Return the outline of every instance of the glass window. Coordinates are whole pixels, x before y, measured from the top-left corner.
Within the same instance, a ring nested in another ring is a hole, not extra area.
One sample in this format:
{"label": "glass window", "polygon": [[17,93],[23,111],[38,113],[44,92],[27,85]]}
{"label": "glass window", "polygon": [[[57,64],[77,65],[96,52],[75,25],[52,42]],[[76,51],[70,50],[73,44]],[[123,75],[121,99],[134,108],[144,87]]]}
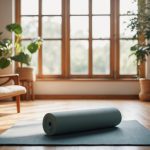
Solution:
{"label": "glass window", "polygon": [[43,74],[46,75],[60,75],[61,73],[61,41],[44,41],[43,46],[42,53],[43,51]]}
{"label": "glass window", "polygon": [[42,37],[45,38],[61,38],[62,36],[62,31],[61,33],[62,27],[61,29],[62,22],[61,17],[57,17],[59,16],[55,17],[43,17],[43,24],[42,28],[43,27],[42,31],[43,35]]}
{"label": "glass window", "polygon": [[83,14],[81,15],[85,14],[89,14],[89,8],[88,10],[89,7],[88,0],[70,0],[70,14]]}
{"label": "glass window", "polygon": [[108,40],[94,40],[93,43],[93,74],[97,74],[95,75],[102,74],[109,74],[110,72],[110,41]]}
{"label": "glass window", "polygon": [[110,17],[106,16],[94,16],[93,19],[93,38],[110,38]]}
{"label": "glass window", "polygon": [[92,2],[92,10],[93,14],[110,14],[110,0],[92,0],[93,4]]}
{"label": "glass window", "polygon": [[127,40],[121,40],[120,43],[120,74],[123,75],[132,75],[137,73],[136,62],[136,58],[132,56],[131,58],[130,56],[131,54],[130,47],[137,43],[137,41]]}
{"label": "glass window", "polygon": [[88,21],[88,17],[84,16],[71,16],[70,21],[71,22],[70,29],[71,38],[88,38],[89,34],[89,28]]}
{"label": "glass window", "polygon": [[84,41],[79,40],[75,41],[71,41],[71,52],[70,50],[71,54],[70,52],[71,62],[71,74],[84,75],[88,74],[88,41]]}
{"label": "glass window", "polygon": [[[37,37],[42,37],[44,42],[43,43],[39,53],[33,54],[32,65],[37,67],[37,72],[47,77],[47,75],[52,76],[69,78],[73,76],[78,77],[88,77],[92,78],[99,77],[109,77],[116,76],[114,70],[118,72],[121,77],[127,75],[133,77],[137,72],[136,62],[134,63],[135,57],[129,57],[130,53],[130,47],[137,43],[137,40],[131,40],[135,32],[131,32],[127,26],[131,19],[137,16],[138,10],[137,3],[133,0],[64,0],[20,0],[21,4],[20,8],[15,9],[21,9],[20,14],[17,15],[23,28],[23,39],[22,44],[25,45],[31,40]],[[110,65],[112,61],[114,64]],[[40,1],[41,5],[38,5]]]}
{"label": "glass window", "polygon": [[39,0],[21,0],[21,15],[38,15],[38,7],[39,3],[38,5]]}
{"label": "glass window", "polygon": [[120,0],[120,14],[127,14],[129,12],[133,14],[137,14],[138,9],[137,5],[137,1],[133,0]]}
{"label": "glass window", "polygon": [[120,37],[123,38],[128,38],[126,37],[131,38],[135,35],[136,32],[134,31],[131,32],[130,28],[127,28],[128,25],[131,19],[134,19],[135,16],[121,16],[120,19]]}
{"label": "glass window", "polygon": [[38,17],[22,17],[21,20],[21,22],[23,30],[23,38],[28,38],[32,39],[38,37]]}
{"label": "glass window", "polygon": [[42,14],[45,15],[61,15],[62,13],[62,1],[60,0],[42,0],[43,3],[42,4],[43,8],[42,6]]}

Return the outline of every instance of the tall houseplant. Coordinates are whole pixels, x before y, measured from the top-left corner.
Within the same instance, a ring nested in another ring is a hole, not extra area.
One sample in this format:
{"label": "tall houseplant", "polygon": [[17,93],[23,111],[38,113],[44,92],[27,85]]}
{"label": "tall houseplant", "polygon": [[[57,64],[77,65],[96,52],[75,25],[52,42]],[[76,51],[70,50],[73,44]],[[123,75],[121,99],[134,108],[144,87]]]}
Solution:
{"label": "tall houseplant", "polygon": [[[130,49],[132,53],[131,56],[133,55],[137,57],[136,58],[138,69],[138,77],[140,78],[141,72],[140,74],[141,68],[141,67],[147,60],[147,58],[150,54],[150,7],[149,3],[144,0],[138,0],[138,12],[137,16],[130,20],[129,26],[127,27],[131,29],[131,32],[135,31],[135,35],[133,36],[133,40],[138,39],[138,44],[132,46]],[[150,80],[145,78],[143,79],[139,79],[140,83],[140,91],[141,89],[139,96],[141,100],[150,100]],[[137,0],[133,0],[135,1]]]}
{"label": "tall houseplant", "polygon": [[[131,29],[131,32],[135,31],[135,34],[132,39],[134,39],[132,40],[138,39],[138,44],[133,45],[130,50],[131,50],[132,53],[131,56],[134,55],[136,56],[136,61],[138,66],[146,62],[146,57],[150,55],[150,42],[149,44],[150,38],[150,15],[146,12],[150,11],[150,7],[148,7],[148,4],[144,2],[146,0],[138,0],[139,10],[139,14],[138,12],[137,16],[130,20],[130,22],[127,27]],[[139,77],[140,74],[138,74]],[[133,0],[135,1],[137,0]],[[139,73],[139,69],[138,72]]]}

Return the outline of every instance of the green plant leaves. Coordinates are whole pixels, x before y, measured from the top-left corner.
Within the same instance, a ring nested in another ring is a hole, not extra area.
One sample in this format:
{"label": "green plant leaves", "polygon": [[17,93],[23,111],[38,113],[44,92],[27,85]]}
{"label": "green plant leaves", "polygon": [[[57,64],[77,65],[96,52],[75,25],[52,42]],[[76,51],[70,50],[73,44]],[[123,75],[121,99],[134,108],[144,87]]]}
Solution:
{"label": "green plant leaves", "polygon": [[20,53],[19,54],[12,57],[10,58],[13,60],[19,62],[23,64],[30,65],[31,59],[31,57],[29,55],[22,52]]}
{"label": "green plant leaves", "polygon": [[12,46],[12,41],[9,39],[4,39],[0,41],[0,48],[8,48],[11,44]]}
{"label": "green plant leaves", "polygon": [[12,44],[11,40],[7,39],[4,39],[0,41],[0,58],[6,58],[7,59],[11,57],[12,55]]}
{"label": "green plant leaves", "polygon": [[10,24],[6,26],[6,28],[8,31],[13,32],[17,35],[23,34],[22,33],[22,29],[21,25],[14,23],[12,24]]}
{"label": "green plant leaves", "polygon": [[3,69],[9,66],[10,64],[10,60],[6,58],[1,58],[0,61],[0,69]]}
{"label": "green plant leaves", "polygon": [[[12,60],[17,62],[21,63],[21,67],[22,65],[23,64],[30,65],[31,59],[32,54],[38,51],[38,50],[42,43],[42,40],[39,38],[38,38],[33,41],[26,47],[21,45],[22,38],[21,40],[22,32],[23,32],[22,29],[21,25],[17,24],[18,23],[14,23],[12,24],[8,24],[6,27],[6,29],[10,32],[16,33],[15,34],[16,37],[14,43],[12,43],[12,40],[8,39],[6,39],[0,40],[0,68],[5,68],[10,65],[10,64]],[[11,44],[14,44],[14,48],[15,52],[14,54],[12,53],[13,49],[13,45]],[[0,31],[0,35],[2,34]]]}
{"label": "green plant leaves", "polygon": [[27,48],[31,54],[32,54],[38,51],[38,50],[42,44],[43,40],[42,42],[42,39],[38,38],[36,39],[27,46]]}
{"label": "green plant leaves", "polygon": [[31,53],[33,54],[34,53],[38,50],[38,43],[34,42],[33,42],[29,44],[27,48],[30,52]]}
{"label": "green plant leaves", "polygon": [[136,51],[137,49],[137,45],[135,45],[131,47],[130,50],[132,51]]}
{"label": "green plant leaves", "polygon": [[146,61],[146,56],[150,55],[149,54],[149,51],[150,47],[145,45],[135,44],[137,45],[132,46],[130,49],[132,52],[130,56],[135,55],[136,57],[137,62],[140,63]]}

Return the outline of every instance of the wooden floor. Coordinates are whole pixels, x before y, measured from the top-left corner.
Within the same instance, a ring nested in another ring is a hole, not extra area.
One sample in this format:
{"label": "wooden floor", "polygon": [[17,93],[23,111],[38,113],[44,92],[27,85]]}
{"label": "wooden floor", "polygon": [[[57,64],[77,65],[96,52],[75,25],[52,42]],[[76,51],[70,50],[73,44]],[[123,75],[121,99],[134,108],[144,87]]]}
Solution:
{"label": "wooden floor", "polygon": [[[142,102],[134,100],[103,100],[40,100],[41,101],[37,100],[33,101],[26,101],[22,102],[21,110],[21,114],[16,114],[15,102],[4,102],[0,101],[0,133],[4,132],[6,130],[11,127],[19,120],[31,121],[32,120],[38,119],[44,116],[45,113],[52,111],[74,110],[78,109],[95,108],[110,106],[113,106],[117,108],[121,111],[124,120],[137,120],[146,127],[150,129],[150,102]],[[116,146],[89,146],[91,147],[85,146],[73,146],[67,147],[57,146],[53,147],[49,146],[34,146],[30,147],[24,146],[16,146],[12,147],[6,146],[2,146],[1,145],[0,150],[51,150],[150,150],[150,147],[143,147],[125,146],[119,147],[121,146],[114,147]]]}

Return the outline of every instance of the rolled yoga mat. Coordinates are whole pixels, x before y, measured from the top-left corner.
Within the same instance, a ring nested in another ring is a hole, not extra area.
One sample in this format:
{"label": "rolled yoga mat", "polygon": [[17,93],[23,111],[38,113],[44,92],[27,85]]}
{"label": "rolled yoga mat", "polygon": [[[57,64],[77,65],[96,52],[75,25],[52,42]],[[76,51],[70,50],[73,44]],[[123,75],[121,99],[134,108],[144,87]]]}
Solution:
{"label": "rolled yoga mat", "polygon": [[122,118],[121,114],[119,110],[115,108],[102,108],[98,109],[80,110],[71,111],[59,112],[48,113],[44,116],[43,121],[43,128],[46,134],[49,135],[53,135],[69,133],[84,131],[93,130],[103,128],[107,128],[114,127],[120,123]]}

